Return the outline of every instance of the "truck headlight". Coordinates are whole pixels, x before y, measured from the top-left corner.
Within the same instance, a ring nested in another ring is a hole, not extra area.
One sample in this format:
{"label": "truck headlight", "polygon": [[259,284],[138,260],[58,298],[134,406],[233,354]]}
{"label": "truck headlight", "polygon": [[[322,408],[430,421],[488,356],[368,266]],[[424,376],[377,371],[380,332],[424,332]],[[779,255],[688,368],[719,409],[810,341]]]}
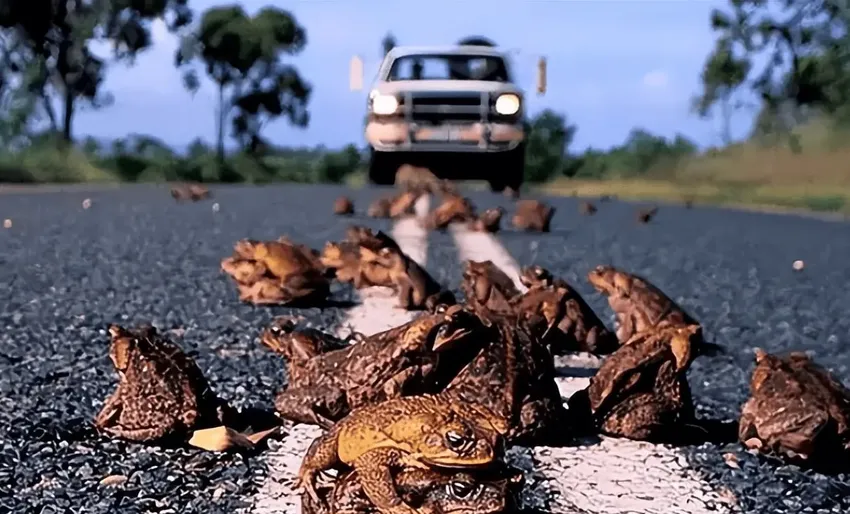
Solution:
{"label": "truck headlight", "polygon": [[495,110],[498,115],[509,116],[516,114],[520,109],[520,99],[518,95],[514,94],[502,94],[496,99],[495,106]]}
{"label": "truck headlight", "polygon": [[399,100],[393,95],[388,95],[377,93],[371,94],[371,108],[373,113],[377,115],[390,115],[396,113],[399,107]]}

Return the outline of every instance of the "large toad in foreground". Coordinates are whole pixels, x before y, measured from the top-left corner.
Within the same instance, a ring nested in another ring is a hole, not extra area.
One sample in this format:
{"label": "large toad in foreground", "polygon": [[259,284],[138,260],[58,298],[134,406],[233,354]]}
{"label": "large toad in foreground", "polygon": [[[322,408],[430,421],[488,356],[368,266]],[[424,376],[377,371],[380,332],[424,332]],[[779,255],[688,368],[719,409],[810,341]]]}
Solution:
{"label": "large toad in foreground", "polygon": [[149,326],[134,330],[129,330],[117,325],[113,325],[108,329],[111,337],[110,357],[120,378],[117,389],[107,400],[95,420],[95,426],[106,433],[134,441],[145,442],[172,438],[186,440],[192,431],[221,425],[231,409],[212,390],[198,366],[177,346],[160,335],[155,328]]}
{"label": "large toad in foreground", "polygon": [[410,467],[426,468],[430,466],[459,468],[488,466],[501,457],[503,450],[503,443],[498,431],[489,421],[471,413],[467,407],[457,401],[448,401],[440,395],[424,395],[392,399],[379,404],[359,408],[337,423],[326,433],[315,440],[308,449],[299,472],[299,482],[314,503],[322,504],[315,488],[316,473],[344,465],[351,466],[357,473],[364,493],[380,512],[386,514],[416,514],[417,510],[401,500],[392,477],[392,471]]}
{"label": "large toad in foreground", "polygon": [[830,471],[850,470],[850,391],[824,369],[816,364],[805,353],[793,352],[785,357],[778,357],[756,349],[756,364],[751,381],[751,397],[743,406],[739,424],[739,439],[746,447],[766,453],[779,455],[791,461]]}

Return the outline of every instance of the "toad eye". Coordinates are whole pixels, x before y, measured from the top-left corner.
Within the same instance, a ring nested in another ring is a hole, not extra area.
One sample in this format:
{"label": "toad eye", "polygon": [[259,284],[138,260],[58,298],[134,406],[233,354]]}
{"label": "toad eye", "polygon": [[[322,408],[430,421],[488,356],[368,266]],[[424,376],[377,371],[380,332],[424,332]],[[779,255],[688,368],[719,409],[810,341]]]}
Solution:
{"label": "toad eye", "polygon": [[480,493],[480,486],[467,482],[461,481],[451,481],[447,486],[447,493],[452,496],[459,499],[464,500],[472,499]]}
{"label": "toad eye", "polygon": [[270,332],[274,335],[279,335],[281,332],[282,331],[280,326],[276,325],[274,325],[270,327]]}
{"label": "toad eye", "polygon": [[473,443],[472,438],[472,434],[469,429],[462,434],[454,430],[448,430],[445,435],[446,442],[451,449],[456,450],[462,450],[468,447]]}

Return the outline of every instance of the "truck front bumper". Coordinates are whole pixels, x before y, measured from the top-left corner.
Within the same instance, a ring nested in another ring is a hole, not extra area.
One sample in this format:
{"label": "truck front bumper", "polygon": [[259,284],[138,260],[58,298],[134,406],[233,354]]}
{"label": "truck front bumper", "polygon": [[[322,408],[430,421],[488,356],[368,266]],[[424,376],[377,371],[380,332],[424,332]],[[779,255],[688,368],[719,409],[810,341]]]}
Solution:
{"label": "truck front bumper", "polygon": [[510,151],[518,147],[525,139],[525,131],[522,123],[485,123],[479,122],[464,124],[422,125],[402,120],[385,121],[369,120],[366,129],[366,140],[374,150],[382,152],[440,152],[463,153],[493,153]]}

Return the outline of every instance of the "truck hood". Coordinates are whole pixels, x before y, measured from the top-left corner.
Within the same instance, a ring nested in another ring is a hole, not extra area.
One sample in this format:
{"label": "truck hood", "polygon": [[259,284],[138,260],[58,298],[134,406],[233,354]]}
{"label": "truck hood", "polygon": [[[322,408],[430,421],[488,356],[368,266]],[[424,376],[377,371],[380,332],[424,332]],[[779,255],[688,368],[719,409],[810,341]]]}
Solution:
{"label": "truck hood", "polygon": [[395,94],[407,92],[466,92],[511,93],[522,94],[521,90],[514,84],[488,81],[458,80],[411,80],[409,81],[402,81],[382,82],[375,84],[373,88],[383,94]]}

